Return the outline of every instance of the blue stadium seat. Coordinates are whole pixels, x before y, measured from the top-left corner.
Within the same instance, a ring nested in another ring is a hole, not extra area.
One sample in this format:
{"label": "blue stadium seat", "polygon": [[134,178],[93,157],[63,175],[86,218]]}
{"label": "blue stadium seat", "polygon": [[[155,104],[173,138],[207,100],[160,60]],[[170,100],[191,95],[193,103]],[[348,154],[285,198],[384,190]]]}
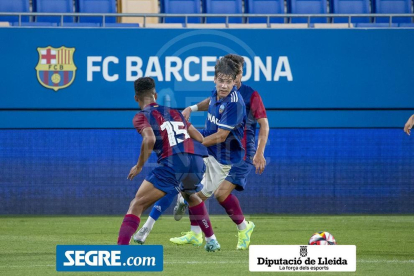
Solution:
{"label": "blue stadium seat", "polygon": [[[77,11],[81,13],[117,13],[116,5],[115,0],[77,0]],[[78,18],[80,23],[97,23],[102,24],[103,21],[102,16],[96,16],[90,17],[82,16]],[[116,23],[116,17],[106,17],[105,23]]]}
{"label": "blue stadium seat", "polygon": [[[285,14],[284,5],[284,0],[245,0],[245,13],[252,14]],[[258,17],[254,18],[248,18],[248,23],[267,23],[267,18],[261,18]],[[270,23],[285,23],[285,18],[270,18]]]}
{"label": "blue stadium seat", "polygon": [[82,28],[80,27],[89,28],[94,28],[99,27],[102,25],[99,23],[74,23],[68,22],[70,23],[65,23],[60,27],[77,28]]}
{"label": "blue stadium seat", "polygon": [[[242,0],[203,0],[203,5],[204,13],[211,14],[242,14]],[[225,23],[227,19],[223,18],[206,18],[206,23]],[[242,17],[236,17],[238,18],[232,17],[234,18],[229,18],[229,23],[242,23]]]}
{"label": "blue stadium seat", "polygon": [[[373,13],[382,14],[380,13],[391,14],[401,14],[406,13],[411,14],[411,0],[372,0],[373,6]],[[406,17],[399,17],[391,19],[393,23],[411,23],[413,18]],[[390,18],[388,17],[377,17],[375,23],[385,23],[389,22]]]}
{"label": "blue stadium seat", "polygon": [[116,28],[137,28],[139,27],[139,23],[105,23],[105,26],[103,27]]}
{"label": "blue stadium seat", "polygon": [[[327,0],[288,0],[288,13],[297,14],[327,14]],[[320,17],[322,18],[311,18],[311,23],[328,23],[327,18]],[[305,18],[292,18],[291,23],[307,23],[309,19]]]}
{"label": "blue stadium seat", "polygon": [[399,25],[398,23],[399,27],[404,28],[414,28],[414,23],[399,23]]}
{"label": "blue stadium seat", "polygon": [[[172,14],[201,14],[200,0],[161,0],[161,13]],[[170,17],[164,19],[164,23],[185,23],[185,17]],[[201,23],[201,18],[189,17],[187,20],[188,23]]]}
{"label": "blue stadium seat", "polygon": [[390,27],[394,28],[398,27],[398,25],[397,23],[393,23],[392,22],[391,27],[389,23],[356,23],[354,26],[357,28],[390,28]]}
{"label": "blue stadium seat", "polygon": [[[33,9],[35,12],[48,13],[74,13],[73,6],[73,0],[33,0]],[[44,22],[61,23],[61,17],[45,16],[36,16],[36,22]],[[74,22],[74,17],[64,17],[64,22]]]}
{"label": "blue stadium seat", "polygon": [[15,22],[11,24],[13,25],[12,26],[30,27],[57,27],[57,23],[47,22],[22,22],[20,26],[19,23],[20,22]]}
{"label": "blue stadium seat", "polygon": [[[370,14],[370,1],[368,0],[330,0],[331,13],[336,14]],[[351,23],[370,23],[370,17],[356,17],[351,19]],[[348,23],[348,18],[333,18],[333,23]]]}
{"label": "blue stadium seat", "polygon": [[[30,12],[29,0],[0,0],[0,12]],[[19,20],[18,16],[0,16],[0,22],[18,22]],[[29,16],[22,16],[21,22],[29,22]]]}

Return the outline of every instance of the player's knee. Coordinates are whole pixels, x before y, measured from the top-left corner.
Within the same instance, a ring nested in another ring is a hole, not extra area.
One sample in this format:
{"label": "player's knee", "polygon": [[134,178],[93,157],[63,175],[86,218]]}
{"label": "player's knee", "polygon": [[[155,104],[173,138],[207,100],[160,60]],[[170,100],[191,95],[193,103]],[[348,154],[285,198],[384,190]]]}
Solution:
{"label": "player's knee", "polygon": [[136,208],[139,207],[144,207],[145,203],[142,197],[138,197],[136,196],[131,202],[130,207]]}
{"label": "player's knee", "polygon": [[209,197],[205,195],[202,191],[199,191],[197,194],[198,196],[203,202],[207,200]]}
{"label": "player's knee", "polygon": [[219,189],[214,192],[214,196],[219,202],[223,202],[227,197],[229,195],[225,195],[227,194],[222,190]]}
{"label": "player's knee", "polygon": [[182,192],[181,195],[183,196],[184,200],[188,202],[190,199],[191,194],[190,194],[186,192]]}

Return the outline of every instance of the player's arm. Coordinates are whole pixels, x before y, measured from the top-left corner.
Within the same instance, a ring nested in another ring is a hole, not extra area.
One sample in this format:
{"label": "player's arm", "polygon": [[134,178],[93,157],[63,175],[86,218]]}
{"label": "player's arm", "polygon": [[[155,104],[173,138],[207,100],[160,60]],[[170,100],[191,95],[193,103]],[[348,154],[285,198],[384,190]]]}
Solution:
{"label": "player's arm", "polygon": [[262,100],[258,92],[256,90],[251,97],[251,111],[255,119],[256,119],[260,126],[257,149],[254,157],[253,158],[253,164],[256,169],[256,174],[261,174],[264,170],[266,165],[266,161],[264,155],[265,147],[267,143],[269,131],[269,126],[266,111]]}
{"label": "player's arm", "polygon": [[141,149],[137,164],[133,167],[132,167],[128,176],[127,179],[131,180],[137,175],[141,172],[144,165],[148,159],[151,154],[155,144],[156,140],[156,138],[153,131],[151,127],[145,127],[141,132],[143,139],[141,146]]}
{"label": "player's arm", "polygon": [[209,106],[210,100],[210,98],[206,98],[206,99],[202,101],[195,105],[185,108],[182,113],[185,119],[188,120],[192,111],[207,111]]}
{"label": "player's arm", "polygon": [[201,143],[203,143],[203,140],[204,138],[200,132],[192,125],[190,125],[187,130],[189,135],[190,135],[191,138]]}
{"label": "player's arm", "polygon": [[414,124],[414,113],[407,121],[404,127],[404,132],[406,132],[409,136],[410,134],[410,132]]}
{"label": "player's arm", "polygon": [[203,143],[206,147],[210,146],[224,142],[227,138],[230,132],[238,125],[242,123],[245,115],[245,113],[239,111],[242,111],[246,108],[239,102],[232,102],[227,105],[224,111],[220,120],[220,123],[217,123],[218,127],[218,131],[210,136],[205,137]]}
{"label": "player's arm", "polygon": [[230,130],[219,128],[217,132],[204,138],[202,144],[207,147],[224,142],[228,136],[230,132]]}
{"label": "player's arm", "polygon": [[258,139],[258,144],[256,152],[253,159],[253,163],[256,169],[256,173],[262,174],[264,170],[266,165],[266,161],[264,155],[265,147],[267,143],[269,132],[269,126],[268,119],[266,118],[262,118],[256,121],[260,124],[260,127]]}

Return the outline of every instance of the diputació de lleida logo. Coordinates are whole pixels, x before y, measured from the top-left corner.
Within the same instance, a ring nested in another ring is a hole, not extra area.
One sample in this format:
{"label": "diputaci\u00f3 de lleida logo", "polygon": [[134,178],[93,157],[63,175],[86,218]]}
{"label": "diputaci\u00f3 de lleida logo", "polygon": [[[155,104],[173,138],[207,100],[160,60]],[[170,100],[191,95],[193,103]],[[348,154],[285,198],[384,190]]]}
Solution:
{"label": "diputaci\u00f3 de lleida logo", "polygon": [[40,84],[47,88],[52,89],[56,92],[60,89],[64,89],[72,84],[75,78],[77,68],[74,63],[73,56],[76,48],[67,48],[63,46],[59,48],[54,48],[49,46],[44,48],[41,47],[37,48],[39,55],[39,59],[38,63],[36,67],[37,75],[38,80]]}

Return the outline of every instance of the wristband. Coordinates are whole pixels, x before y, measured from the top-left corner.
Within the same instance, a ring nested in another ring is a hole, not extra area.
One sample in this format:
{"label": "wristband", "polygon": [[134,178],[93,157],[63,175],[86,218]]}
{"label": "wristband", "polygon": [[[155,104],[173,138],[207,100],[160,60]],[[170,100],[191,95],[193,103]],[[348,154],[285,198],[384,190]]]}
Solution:
{"label": "wristband", "polygon": [[190,106],[190,108],[192,112],[197,111],[198,111],[198,105],[197,104],[195,105]]}

